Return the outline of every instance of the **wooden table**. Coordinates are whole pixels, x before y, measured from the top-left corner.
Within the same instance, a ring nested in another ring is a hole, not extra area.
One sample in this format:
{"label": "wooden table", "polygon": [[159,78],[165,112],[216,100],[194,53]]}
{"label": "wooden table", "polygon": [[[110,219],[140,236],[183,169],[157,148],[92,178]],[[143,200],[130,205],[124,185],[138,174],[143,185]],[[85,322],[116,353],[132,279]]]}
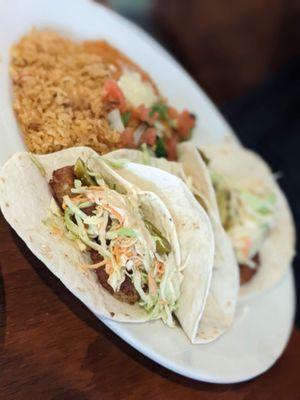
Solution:
{"label": "wooden table", "polygon": [[0,400],[39,399],[45,400],[128,399],[241,399],[245,400],[270,399],[300,399],[300,332],[295,329],[285,353],[272,369],[260,377],[249,382],[235,385],[215,385],[197,382],[180,376],[167,370],[151,361],[130,347],[109,330],[72,295],[30,252],[0,216],[0,368]]}

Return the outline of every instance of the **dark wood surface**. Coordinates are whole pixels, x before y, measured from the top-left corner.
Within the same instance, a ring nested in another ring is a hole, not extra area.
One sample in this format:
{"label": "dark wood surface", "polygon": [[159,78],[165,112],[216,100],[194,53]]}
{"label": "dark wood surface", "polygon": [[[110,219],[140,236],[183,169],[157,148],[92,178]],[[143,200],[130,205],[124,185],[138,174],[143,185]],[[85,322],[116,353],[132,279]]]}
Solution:
{"label": "dark wood surface", "polygon": [[271,370],[250,382],[234,385],[213,385],[190,380],[169,371],[149,360],[130,347],[110,331],[71,294],[64,287],[28,250],[0,216],[0,386],[0,400],[36,399],[71,400],[102,399],[241,399],[300,399],[300,332],[295,329],[288,346],[282,357]]}
{"label": "dark wood surface", "polygon": [[164,44],[174,53],[213,100],[219,104],[223,104],[240,96],[247,93],[281,68],[287,61],[300,54],[299,38],[300,34],[300,1],[296,0],[289,1],[283,0],[254,0],[248,1],[230,0],[230,4],[217,0],[189,0],[188,2],[180,0],[165,1],[155,0],[155,7],[156,25],[153,26],[153,34],[159,33],[158,38],[164,39]]}

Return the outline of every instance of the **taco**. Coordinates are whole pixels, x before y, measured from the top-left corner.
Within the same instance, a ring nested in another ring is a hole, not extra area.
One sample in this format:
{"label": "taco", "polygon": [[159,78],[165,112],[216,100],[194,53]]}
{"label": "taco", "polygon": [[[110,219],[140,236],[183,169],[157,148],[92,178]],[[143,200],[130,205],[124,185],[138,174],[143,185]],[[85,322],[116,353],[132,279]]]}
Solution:
{"label": "taco", "polygon": [[98,171],[89,169],[88,164],[97,154],[88,148],[74,148],[43,156],[33,156],[28,153],[17,153],[5,164],[1,171],[1,208],[4,216],[36,256],[78,297],[97,315],[109,317],[119,321],[135,322],[161,318],[169,325],[174,325],[172,314],[176,308],[183,276],[180,270],[180,255],[174,223],[168,211],[159,199],[153,194],[136,190],[132,185],[120,183],[110,172],[110,168],[99,158],[93,164],[98,164]]}
{"label": "taco", "polygon": [[[191,258],[196,265],[192,268],[197,268],[201,255],[201,242],[195,242],[192,234],[193,226],[199,218],[197,215],[206,211],[210,219],[215,241],[215,250],[211,283],[204,308],[199,319],[199,314],[191,312],[182,314],[177,311],[177,316],[183,327],[189,318],[189,324],[193,324],[193,343],[207,343],[215,339],[228,330],[232,323],[234,318],[239,286],[237,265],[230,241],[220,223],[210,210],[206,199],[199,190],[194,197],[187,185],[190,185],[189,178],[185,175],[182,164],[152,157],[144,147],[144,153],[136,150],[117,150],[106,155],[106,159],[124,159],[132,162],[125,162],[116,172],[143,190],[150,190],[159,196],[169,210],[173,218],[178,236],[183,263],[190,263]],[[183,189],[174,190],[175,186]],[[137,167],[135,163],[144,164]],[[197,295],[196,288],[193,295]],[[190,285],[190,281],[186,280],[187,284]]]}
{"label": "taco", "polygon": [[201,147],[202,156],[206,157],[207,168],[198,150],[190,143],[183,143],[178,146],[179,159],[183,164],[185,173],[191,176],[195,187],[204,187],[205,195],[216,218],[220,220],[230,239],[240,268],[241,296],[264,291],[280,280],[293,258],[295,245],[295,231],[292,216],[286,199],[268,165],[255,153],[238,146],[221,145],[223,146],[209,145]]}
{"label": "taco", "polygon": [[[209,221],[205,213],[199,213],[198,224],[189,237],[200,243],[196,269],[192,258],[188,266],[183,265],[173,217],[161,199],[151,191],[143,191],[121,177],[109,166],[113,163],[105,161],[89,148],[77,147],[42,156],[33,156],[29,153],[16,153],[2,168],[0,176],[0,202],[3,215],[30,249],[63,283],[77,297],[93,312],[98,316],[126,322],[140,322],[160,318],[170,326],[174,325],[173,313],[202,312],[210,282],[214,249],[214,240]],[[186,324],[186,332],[191,339],[192,334]],[[197,301],[193,303],[195,290]]]}

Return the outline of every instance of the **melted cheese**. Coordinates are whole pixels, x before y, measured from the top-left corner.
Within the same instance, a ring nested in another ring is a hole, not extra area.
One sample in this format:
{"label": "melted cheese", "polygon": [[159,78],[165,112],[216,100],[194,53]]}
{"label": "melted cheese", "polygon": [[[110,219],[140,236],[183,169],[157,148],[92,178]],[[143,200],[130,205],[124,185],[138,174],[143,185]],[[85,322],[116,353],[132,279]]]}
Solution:
{"label": "melted cheese", "polygon": [[124,94],[127,100],[133,107],[137,107],[143,104],[147,107],[151,107],[154,103],[158,101],[158,98],[151,84],[142,80],[141,75],[137,72],[126,69],[121,76],[118,83]]}

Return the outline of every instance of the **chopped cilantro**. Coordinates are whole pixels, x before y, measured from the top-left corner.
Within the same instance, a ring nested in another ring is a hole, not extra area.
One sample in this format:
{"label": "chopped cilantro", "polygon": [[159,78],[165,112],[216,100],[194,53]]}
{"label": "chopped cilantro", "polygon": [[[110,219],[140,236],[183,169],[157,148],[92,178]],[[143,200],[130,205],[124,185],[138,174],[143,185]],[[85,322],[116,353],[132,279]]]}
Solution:
{"label": "chopped cilantro", "polygon": [[122,114],[121,119],[123,123],[124,126],[128,126],[127,125],[131,117],[131,113],[130,111],[126,111],[126,112]]}
{"label": "chopped cilantro", "polygon": [[165,144],[162,138],[158,137],[157,136],[156,143],[156,148],[155,153],[157,157],[167,157],[167,153]]}
{"label": "chopped cilantro", "polygon": [[162,103],[156,103],[151,107],[150,114],[149,112],[150,117],[152,117],[156,111],[159,115],[159,119],[163,120],[167,120],[168,118],[168,107],[166,104]]}

